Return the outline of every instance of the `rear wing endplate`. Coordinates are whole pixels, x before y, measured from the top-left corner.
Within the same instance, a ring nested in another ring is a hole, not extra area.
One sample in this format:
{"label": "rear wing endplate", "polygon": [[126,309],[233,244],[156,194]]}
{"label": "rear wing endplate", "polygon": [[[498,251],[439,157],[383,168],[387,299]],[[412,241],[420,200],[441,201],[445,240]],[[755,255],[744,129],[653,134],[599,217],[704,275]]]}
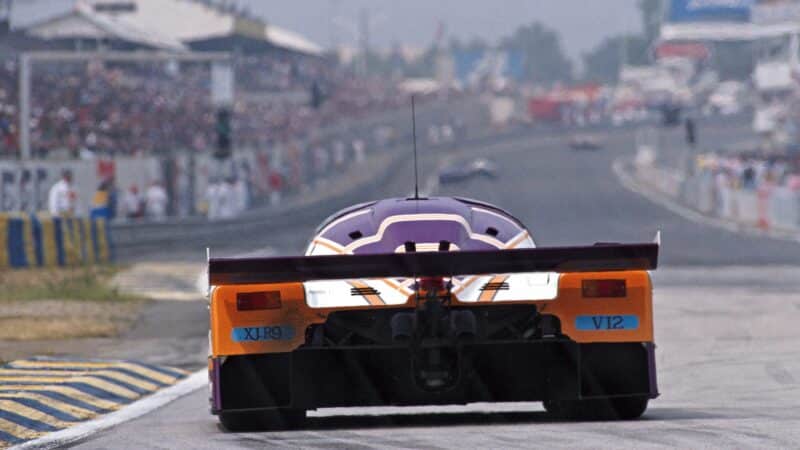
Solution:
{"label": "rear wing endplate", "polygon": [[432,252],[381,254],[305,256],[258,258],[209,258],[209,285],[254,284],[397,277],[402,278],[437,277],[449,277],[457,275],[479,275],[536,272],[594,272],[656,269],[659,249],[659,243],[642,244],[608,244],[574,247],[554,247],[482,251]]}

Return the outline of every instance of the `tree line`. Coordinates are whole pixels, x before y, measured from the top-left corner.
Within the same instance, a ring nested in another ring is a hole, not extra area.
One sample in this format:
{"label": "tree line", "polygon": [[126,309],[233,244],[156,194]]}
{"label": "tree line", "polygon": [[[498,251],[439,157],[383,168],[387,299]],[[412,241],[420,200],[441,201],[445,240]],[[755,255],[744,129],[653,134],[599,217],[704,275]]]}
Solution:
{"label": "tree line", "polygon": [[[508,36],[493,45],[479,38],[468,40],[451,39],[442,49],[433,44],[418,59],[408,62],[399,57],[399,52],[394,52],[387,58],[372,54],[367,56],[367,67],[379,73],[388,74],[400,72],[405,76],[416,77],[429,77],[435,74],[437,55],[444,50],[454,54],[492,50],[511,51],[522,56],[522,78],[527,81],[546,85],[558,82],[593,81],[612,83],[616,81],[622,65],[646,65],[652,62],[653,44],[657,41],[662,18],[662,0],[639,0],[637,4],[640,16],[641,31],[637,33],[625,33],[606,37],[593,48],[581,55],[582,69],[578,75],[574,62],[565,54],[561,36],[555,29],[536,21],[519,27]],[[752,58],[742,58],[742,54],[752,54],[752,44],[740,42],[713,45],[711,65],[720,73],[733,78],[746,79],[752,72]]]}

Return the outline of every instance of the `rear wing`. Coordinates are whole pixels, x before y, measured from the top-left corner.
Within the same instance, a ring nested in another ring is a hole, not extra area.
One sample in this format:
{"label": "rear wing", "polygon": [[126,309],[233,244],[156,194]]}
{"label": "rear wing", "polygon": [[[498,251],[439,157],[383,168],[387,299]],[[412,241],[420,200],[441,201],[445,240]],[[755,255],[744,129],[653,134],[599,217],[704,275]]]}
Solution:
{"label": "rear wing", "polygon": [[654,270],[657,266],[659,243],[642,244],[598,244],[593,246],[561,247],[481,251],[434,252],[349,255],[332,255],[256,258],[208,258],[209,285],[255,284],[396,277],[407,278],[432,277],[449,277],[457,275],[480,275],[537,272],[589,272],[643,270]]}

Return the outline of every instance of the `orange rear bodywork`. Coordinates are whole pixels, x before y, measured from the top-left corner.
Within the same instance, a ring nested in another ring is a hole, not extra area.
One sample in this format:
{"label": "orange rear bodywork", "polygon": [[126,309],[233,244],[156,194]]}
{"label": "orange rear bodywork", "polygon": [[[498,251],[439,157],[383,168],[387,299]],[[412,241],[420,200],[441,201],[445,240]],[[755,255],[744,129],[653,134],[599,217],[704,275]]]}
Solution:
{"label": "orange rear bodywork", "polygon": [[[218,286],[212,289],[210,301],[211,329],[211,353],[213,357],[237,355],[291,352],[306,342],[305,333],[309,326],[324,323],[332,311],[413,307],[413,297],[404,305],[367,305],[356,307],[322,308],[312,308],[307,305],[303,283],[297,283],[236,285]],[[617,272],[600,272],[566,273],[560,275],[558,295],[555,299],[543,301],[515,302],[496,302],[501,303],[534,303],[541,313],[557,316],[560,320],[562,333],[579,343],[605,342],[609,343],[628,342],[653,342],[652,307],[652,286],[649,273],[645,271],[621,271]],[[582,280],[605,279],[625,279],[626,288],[625,297],[609,298],[584,298],[582,291]],[[578,316],[606,317],[623,315],[638,317],[637,329],[612,329],[594,330],[578,329],[575,322]],[[242,311],[237,310],[237,292],[280,292],[281,309]],[[293,334],[276,340],[236,342],[233,338],[233,329],[243,327],[287,327],[294,330]],[[454,297],[452,304],[460,306],[483,305],[487,303],[460,302]]]}

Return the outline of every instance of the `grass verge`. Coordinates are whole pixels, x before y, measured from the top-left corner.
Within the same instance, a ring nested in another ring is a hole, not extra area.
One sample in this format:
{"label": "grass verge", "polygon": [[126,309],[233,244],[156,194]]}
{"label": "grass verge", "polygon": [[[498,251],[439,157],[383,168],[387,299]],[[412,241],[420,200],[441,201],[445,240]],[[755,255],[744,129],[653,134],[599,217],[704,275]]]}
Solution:
{"label": "grass verge", "polygon": [[19,270],[8,270],[0,271],[0,302],[39,300],[53,300],[118,301],[140,300],[141,299],[121,292],[110,283],[112,279],[122,268],[114,266],[84,266],[69,268],[42,268]]}
{"label": "grass verge", "polygon": [[5,271],[0,271],[0,338],[7,345],[12,342],[38,340],[54,340],[93,337],[111,337],[116,336],[128,329],[138,315],[141,308],[145,303],[145,299],[120,292],[110,281],[121,268],[108,266],[86,266],[71,268],[51,268]]}

